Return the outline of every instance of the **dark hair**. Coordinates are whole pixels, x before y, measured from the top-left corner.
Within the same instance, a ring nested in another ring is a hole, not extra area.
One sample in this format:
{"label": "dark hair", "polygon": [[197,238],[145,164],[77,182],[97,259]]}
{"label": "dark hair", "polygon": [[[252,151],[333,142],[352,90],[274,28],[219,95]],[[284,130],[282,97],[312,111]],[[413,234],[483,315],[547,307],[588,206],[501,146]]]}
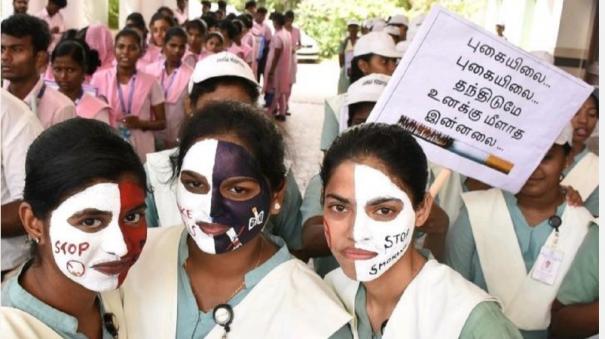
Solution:
{"label": "dark hair", "polygon": [[237,25],[231,21],[227,19],[218,22],[217,27],[220,31],[225,31],[227,36],[230,40],[234,40],[240,32],[240,31]]}
{"label": "dark hair", "polygon": [[207,26],[206,22],[202,19],[192,19],[194,20],[190,20],[186,21],[184,25],[186,30],[192,29],[196,29],[200,31],[203,35],[205,35],[207,31]]}
{"label": "dark hair", "polygon": [[404,185],[413,194],[410,198],[416,208],[424,199],[428,173],[427,168],[427,159],[422,149],[413,136],[407,132],[399,125],[390,125],[382,123],[366,123],[349,129],[338,137],[327,151],[322,164],[320,174],[324,189],[331,178],[335,169],[346,160],[360,161],[365,158],[374,158],[380,161],[390,176],[396,178],[395,182],[400,185]]}
{"label": "dark hair", "polygon": [[363,60],[367,62],[369,62],[371,58],[374,54],[372,53],[368,53],[370,54],[367,54],[356,56],[351,60],[351,71],[350,82],[351,84],[358,80],[366,75],[363,72],[358,65],[359,60]]}
{"label": "dark hair", "polygon": [[146,187],[146,175],[140,160],[131,145],[124,141],[105,123],[91,119],[73,118],[52,126],[40,134],[31,145],[27,153],[25,167],[26,174],[23,200],[27,202],[32,206],[33,214],[40,219],[46,219],[54,209],[69,196],[83,187],[92,183],[98,179],[116,180],[125,173],[134,174],[140,186]]}
{"label": "dark hair", "polygon": [[131,28],[127,27],[118,32],[118,33],[115,38],[115,43],[117,46],[117,42],[119,38],[124,37],[128,37],[126,36],[132,37],[136,40],[140,47],[142,43],[142,38],[139,34],[138,32]]}
{"label": "dark hair", "polygon": [[274,12],[271,14],[272,16],[271,20],[274,20],[280,26],[284,26],[285,24],[285,16],[280,12]]}
{"label": "dark hair", "polygon": [[226,9],[227,3],[227,2],[223,0],[218,0],[220,1],[217,1],[218,8],[221,9]]}
{"label": "dark hair", "polygon": [[[165,15],[165,16],[174,17],[174,13],[172,9],[166,6],[160,6],[156,11],[156,13],[159,13]],[[151,22],[150,24],[151,25],[154,22]],[[153,19],[151,20],[153,21]]]}
{"label": "dark hair", "polygon": [[67,5],[67,0],[50,0],[48,1],[53,3],[60,8],[65,8]]}
{"label": "dark hair", "polygon": [[155,13],[151,17],[149,25],[150,29],[156,21],[163,20],[168,23],[169,27],[177,26],[176,25],[176,23],[173,17],[169,16],[166,15],[159,11]]}
{"label": "dark hair", "polygon": [[241,86],[249,96],[252,102],[256,102],[260,94],[258,86],[250,80],[237,76],[220,76],[207,79],[201,82],[195,83],[192,88],[190,95],[190,102],[193,107],[201,96],[215,91],[220,86]]}
{"label": "dark hair", "polygon": [[51,36],[48,25],[46,22],[36,17],[26,14],[14,14],[3,20],[0,29],[3,34],[19,38],[29,37],[30,35],[34,54],[41,51],[46,51],[48,48],[51,40]]}
{"label": "dark hair", "polygon": [[143,31],[143,32],[147,32],[147,26],[145,23],[145,19],[144,19],[142,14],[138,12],[134,12],[129,14],[126,18],[126,22],[130,21],[132,23],[125,25],[128,27],[134,27],[139,29]]}
{"label": "dark hair", "polygon": [[74,39],[64,35],[66,37],[61,40],[51,54],[51,62],[54,62],[57,57],[68,56],[72,58],[75,62],[81,66],[85,74],[92,75],[101,64],[98,52],[95,50],[90,48],[84,40]]}
{"label": "dark hair", "polygon": [[201,2],[202,6],[211,7],[211,2],[206,0],[202,1]]}
{"label": "dark hair", "polygon": [[176,26],[178,27],[170,27],[166,32],[164,43],[168,43],[169,40],[174,37],[180,37],[187,41],[187,35],[185,31],[180,27]]}
{"label": "dark hair", "polygon": [[348,114],[349,112],[347,119],[347,126],[352,126],[353,118],[353,117],[359,110],[368,106],[369,105],[375,106],[376,102],[370,101],[362,101],[364,102],[360,102],[354,103],[348,106]]}
{"label": "dark hair", "polygon": [[237,17],[244,25],[247,29],[251,29],[253,26],[253,20],[252,15],[248,14],[250,13],[244,13],[246,14],[242,14]]}
{"label": "dark hair", "polygon": [[263,14],[267,14],[268,10],[264,7],[260,6],[262,7],[257,8],[257,13]]}
{"label": "dark hair", "polygon": [[198,139],[202,137],[223,134],[228,134],[236,136],[250,149],[252,154],[259,163],[261,171],[268,180],[272,189],[277,190],[284,184],[286,171],[284,163],[284,143],[282,135],[272,121],[268,119],[263,112],[251,105],[230,101],[222,101],[207,105],[201,110],[196,112],[183,126],[180,133],[180,142],[178,153],[173,159],[173,178],[178,177],[185,154]]}
{"label": "dark hair", "polygon": [[289,11],[286,11],[284,16],[285,16],[286,19],[289,19],[294,20],[295,15],[293,11],[291,10],[287,10]]}
{"label": "dark hair", "polygon": [[216,38],[220,40],[222,45],[224,43],[224,39],[223,35],[219,32],[213,31],[207,34],[206,41],[210,40],[212,38]]}
{"label": "dark hair", "polygon": [[256,7],[257,5],[256,1],[252,0],[245,2],[245,7],[244,7],[246,10],[252,8],[252,7]]}
{"label": "dark hair", "polygon": [[215,15],[213,14],[209,14],[213,12],[210,12],[200,18],[207,24],[207,29],[210,30],[210,28],[218,26],[217,25],[218,20],[217,20]]}

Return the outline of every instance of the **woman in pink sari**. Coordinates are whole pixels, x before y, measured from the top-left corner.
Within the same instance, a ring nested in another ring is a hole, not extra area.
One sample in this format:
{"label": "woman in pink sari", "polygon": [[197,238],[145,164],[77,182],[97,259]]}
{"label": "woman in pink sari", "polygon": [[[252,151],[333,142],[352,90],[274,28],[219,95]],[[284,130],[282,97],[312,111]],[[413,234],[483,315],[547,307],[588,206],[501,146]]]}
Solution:
{"label": "woman in pink sari", "polygon": [[182,60],[186,48],[187,36],[183,29],[179,27],[172,27],[166,33],[165,41],[163,49],[163,59],[147,66],[144,71],[152,75],[159,81],[164,93],[165,99],[166,121],[166,129],[156,132],[156,142],[162,149],[175,147],[177,144],[177,139],[180,127],[185,117],[185,99],[187,95],[187,86],[193,70],[186,64]]}
{"label": "woman in pink sari", "polygon": [[272,38],[264,76],[264,92],[274,92],[273,99],[268,109],[268,115],[275,115],[275,119],[281,121],[285,121],[287,109],[287,105],[292,77],[291,69],[292,65],[292,42],[290,33],[285,28],[285,16],[277,11],[273,16],[273,22],[275,29],[275,33]]}
{"label": "woman in pink sari", "polygon": [[[292,45],[292,65],[291,70],[292,76],[291,80],[290,89],[288,93],[288,97],[286,102],[289,103],[289,98],[291,94],[293,85],[296,81],[297,67],[297,58],[296,53],[298,49],[302,47],[301,40],[301,34],[298,28],[293,26],[293,22],[295,17],[294,12],[290,10],[285,13],[286,22],[285,25],[285,29],[289,31],[291,35]],[[286,115],[290,115],[289,111],[289,107],[287,107]]]}
{"label": "woman in pink sari", "polygon": [[130,142],[142,161],[145,162],[146,154],[155,151],[155,144],[153,131],[163,130],[166,126],[163,90],[157,80],[151,75],[137,70],[136,64],[141,54],[141,37],[137,32],[126,27],[116,35],[115,48],[117,67],[98,72],[93,77],[91,84],[97,87],[101,96],[105,97],[112,110],[110,121],[111,127],[117,127],[122,137]]}
{"label": "woman in pink sari", "polygon": [[99,71],[113,67],[115,62],[113,38],[111,32],[106,25],[100,24],[92,24],[86,28],[85,39],[86,42],[90,47],[98,52],[101,65],[96,69]]}

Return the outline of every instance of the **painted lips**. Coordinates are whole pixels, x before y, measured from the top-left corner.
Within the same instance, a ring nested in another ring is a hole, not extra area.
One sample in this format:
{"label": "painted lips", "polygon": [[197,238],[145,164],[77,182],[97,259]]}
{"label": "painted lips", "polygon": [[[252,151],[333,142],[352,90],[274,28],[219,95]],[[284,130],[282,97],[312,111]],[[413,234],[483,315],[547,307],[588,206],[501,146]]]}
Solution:
{"label": "painted lips", "polygon": [[132,260],[122,259],[122,260],[107,262],[102,263],[93,265],[92,268],[104,274],[109,275],[117,275],[126,272],[130,268],[132,264]]}
{"label": "painted lips", "polygon": [[375,257],[378,254],[375,252],[369,251],[357,248],[351,247],[347,248],[343,251],[344,258],[345,257],[351,260],[367,260]]}
{"label": "painted lips", "polygon": [[201,222],[203,223],[197,223],[197,225],[204,233],[208,235],[215,236],[221,235],[227,232],[229,228],[229,227],[224,225],[212,223],[207,223]]}

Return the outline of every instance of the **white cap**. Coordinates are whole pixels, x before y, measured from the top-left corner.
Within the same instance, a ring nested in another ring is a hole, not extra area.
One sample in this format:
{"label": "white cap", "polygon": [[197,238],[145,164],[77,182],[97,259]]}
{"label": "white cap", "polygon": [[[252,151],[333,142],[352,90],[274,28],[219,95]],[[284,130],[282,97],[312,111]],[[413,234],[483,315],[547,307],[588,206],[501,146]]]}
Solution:
{"label": "white cap", "polygon": [[401,14],[397,14],[392,16],[389,18],[388,24],[393,25],[402,25],[409,26],[409,20],[405,15]]}
{"label": "white cap", "polygon": [[401,32],[399,28],[395,26],[387,26],[381,31],[386,33],[392,35],[394,35],[398,37],[399,37]]}
{"label": "white cap", "polygon": [[367,28],[371,28],[373,24],[373,20],[371,19],[365,19],[367,20],[363,21],[362,26]]}
{"label": "white cap", "polygon": [[348,20],[347,22],[347,26],[355,25],[360,26],[359,22],[355,20]]}
{"label": "white cap", "polygon": [[354,47],[354,57],[371,53],[390,58],[399,58],[403,55],[395,49],[395,43],[392,37],[384,32],[371,32],[360,37]]}
{"label": "white cap", "polygon": [[381,19],[375,19],[372,24],[371,31],[374,32],[378,32],[383,30],[387,25],[385,21]]}
{"label": "white cap", "polygon": [[246,62],[234,54],[227,52],[220,52],[206,57],[197,63],[189,81],[188,91],[190,94],[194,84],[199,83],[208,79],[217,77],[230,76],[240,77],[248,80],[258,86],[258,84],[252,70]]}
{"label": "white cap", "polygon": [[395,47],[397,51],[404,55],[411,43],[411,40],[409,39],[407,40],[401,41],[397,43],[396,47]]}
{"label": "white cap", "polygon": [[572,145],[573,131],[573,129],[570,123],[567,123],[557,138],[554,143],[558,145],[563,145],[567,144]]}
{"label": "white cap", "polygon": [[391,77],[383,74],[372,73],[357,80],[349,86],[345,98],[345,103],[347,106],[353,104],[361,102],[377,102]]}
{"label": "white cap", "polygon": [[548,63],[552,65],[554,65],[554,56],[550,53],[546,51],[533,51],[529,53]]}

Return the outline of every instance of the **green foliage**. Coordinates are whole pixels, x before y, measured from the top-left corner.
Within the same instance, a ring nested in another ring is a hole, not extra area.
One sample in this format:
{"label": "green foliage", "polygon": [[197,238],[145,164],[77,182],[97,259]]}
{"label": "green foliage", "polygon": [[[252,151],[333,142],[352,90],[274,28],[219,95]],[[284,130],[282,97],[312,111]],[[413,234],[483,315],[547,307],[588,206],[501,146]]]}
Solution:
{"label": "green foliage", "polygon": [[109,28],[114,29],[118,29],[119,25],[119,0],[109,0],[109,7],[108,24]]}

